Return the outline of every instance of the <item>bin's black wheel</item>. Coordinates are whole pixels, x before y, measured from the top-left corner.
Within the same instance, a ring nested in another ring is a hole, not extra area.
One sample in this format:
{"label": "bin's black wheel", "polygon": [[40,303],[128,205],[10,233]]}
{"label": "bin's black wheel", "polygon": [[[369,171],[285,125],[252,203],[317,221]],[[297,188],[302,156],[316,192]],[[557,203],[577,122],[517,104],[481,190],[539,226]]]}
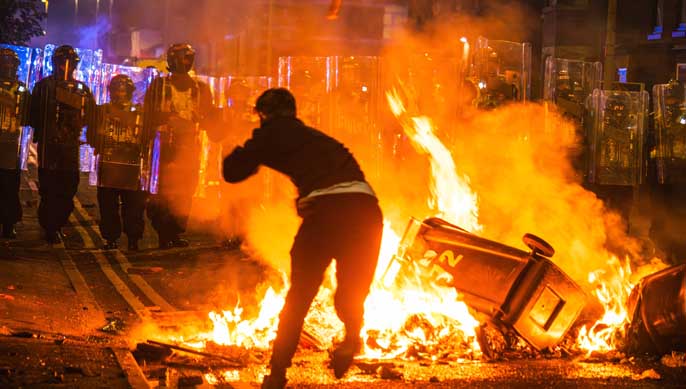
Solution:
{"label": "bin's black wheel", "polygon": [[535,235],[527,233],[523,237],[523,242],[534,252],[546,257],[551,257],[554,255],[555,251],[551,245],[541,238]]}

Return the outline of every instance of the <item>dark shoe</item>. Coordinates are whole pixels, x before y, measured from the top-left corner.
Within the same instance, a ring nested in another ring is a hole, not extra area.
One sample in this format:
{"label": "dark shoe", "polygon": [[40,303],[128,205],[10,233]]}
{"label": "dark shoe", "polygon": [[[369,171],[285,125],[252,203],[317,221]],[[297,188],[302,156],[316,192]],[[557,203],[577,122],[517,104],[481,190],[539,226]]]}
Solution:
{"label": "dark shoe", "polygon": [[330,367],[333,369],[335,377],[338,379],[342,378],[351,366],[355,355],[360,351],[360,343],[344,342],[333,351],[330,363]]}
{"label": "dark shoe", "polygon": [[115,241],[110,241],[108,240],[106,244],[104,246],[104,250],[114,250],[118,248],[118,243],[115,239]]}
{"label": "dark shoe", "polygon": [[62,235],[60,231],[57,231],[49,230],[45,232],[45,239],[47,243],[53,245],[62,243],[63,241]]}
{"label": "dark shoe", "polygon": [[137,251],[139,250],[138,241],[139,240],[130,240],[128,243],[128,251]]}
{"label": "dark shoe", "polygon": [[176,238],[172,240],[169,243],[171,247],[180,248],[187,247],[189,246],[189,242],[187,240],[180,238]]}
{"label": "dark shoe", "polygon": [[3,226],[3,232],[2,234],[3,238],[10,239],[15,239],[17,235],[16,234],[16,229],[15,231],[14,225],[8,224],[4,225]]}
{"label": "dark shoe", "polygon": [[279,374],[272,373],[269,375],[265,376],[261,385],[261,389],[281,389],[285,388],[287,381],[286,376],[285,378],[285,373]]}

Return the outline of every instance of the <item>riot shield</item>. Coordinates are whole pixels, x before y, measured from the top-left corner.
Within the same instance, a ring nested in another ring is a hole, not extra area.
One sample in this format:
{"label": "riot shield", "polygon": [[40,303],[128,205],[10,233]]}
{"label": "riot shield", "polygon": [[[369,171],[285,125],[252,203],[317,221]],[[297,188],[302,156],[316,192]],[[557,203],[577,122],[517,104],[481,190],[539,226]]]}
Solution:
{"label": "riot shield", "polygon": [[[98,103],[97,98],[102,92],[101,91],[106,88],[103,84],[100,71],[102,63],[102,59],[103,53],[101,49],[96,50],[80,48],[74,48],[81,59],[75,70],[74,77],[87,85]],[[94,162],[94,155],[93,148],[85,142],[85,130],[81,135],[81,140],[82,144],[79,151],[79,168],[81,172],[90,172]],[[45,77],[53,73],[52,64],[52,56],[57,46],[48,43],[44,48],[42,71],[42,76]]]}
{"label": "riot shield", "polygon": [[91,89],[97,104],[103,104],[109,101],[108,87],[111,79],[116,75],[121,74],[125,74],[133,81],[135,88],[132,100],[134,104],[143,104],[145,93],[148,87],[154,78],[159,72],[153,68],[143,68],[126,66],[104,63],[100,68],[99,73],[99,77],[96,88]]}
{"label": "riot shield", "polygon": [[18,55],[20,62],[17,74],[19,80],[31,90],[36,82],[41,78],[41,74],[43,62],[43,50],[40,48],[35,48],[5,44],[0,44],[0,48],[8,48],[14,51]]}
{"label": "riot shield", "polygon": [[[219,183],[219,177],[216,173],[219,171],[215,165],[217,158],[219,146],[210,141],[206,131],[201,131],[199,135],[200,148],[201,150],[200,154],[199,177],[198,183],[194,197],[207,198],[209,187],[216,187]],[[223,91],[225,77],[197,76],[196,79],[207,84],[212,95],[212,102],[214,106],[223,107],[224,103]]]}
{"label": "riot shield", "polygon": [[562,112],[580,123],[583,121],[587,98],[591,95],[594,89],[598,88],[598,84],[602,77],[602,64],[599,62],[588,62],[576,60],[548,57],[545,64],[544,87],[544,100],[555,103]]}
{"label": "riot shield", "polygon": [[[27,86],[28,90],[32,89],[34,85],[40,78],[42,70],[43,60],[43,49],[5,44],[0,44],[0,47],[12,49],[18,55],[20,62],[17,74],[19,80]],[[35,155],[36,151],[35,146],[32,141],[33,135],[33,129],[27,126],[21,128],[19,160],[21,170],[27,170],[30,155]]]}
{"label": "riot shield", "polygon": [[22,137],[22,124],[26,122],[27,104],[28,101],[26,88],[21,84],[14,82],[2,82],[0,85],[0,169],[14,170],[19,168],[21,164],[20,160],[21,154],[20,141]]}
{"label": "riot shield", "polygon": [[645,173],[643,165],[643,148],[645,140],[645,124],[648,107],[648,93],[644,91],[603,90],[597,89],[592,93],[591,106],[593,124],[589,136],[590,144],[589,181],[601,185],[635,186],[643,182],[643,177]]}
{"label": "riot shield", "polygon": [[474,51],[471,77],[479,89],[477,105],[481,108],[495,108],[511,101],[526,101],[530,100],[531,68],[531,44],[489,39],[482,37],[478,37]]}
{"label": "riot shield", "polygon": [[675,82],[667,84],[661,84],[653,86],[653,92],[655,115],[657,175],[659,184],[686,184],[686,96],[683,82]]}
{"label": "riot shield", "polygon": [[138,190],[146,188],[149,174],[145,174],[144,169],[151,164],[147,159],[150,154],[147,146],[149,142],[143,130],[142,112],[138,111],[139,107],[135,106],[128,110],[123,110],[108,104],[100,106],[102,120],[97,130],[94,147],[97,152],[94,168],[89,177],[89,182],[93,185],[104,187],[131,190]]}
{"label": "riot shield", "polygon": [[328,133],[331,122],[331,92],[333,80],[333,70],[332,57],[280,57],[278,65],[278,86],[288,88],[294,95],[298,104],[298,117],[306,124]]}
{"label": "riot shield", "polygon": [[380,73],[380,58],[371,56],[365,57],[351,57],[332,57],[334,72],[332,92],[332,109],[333,113],[330,130],[335,137],[349,147],[365,166],[374,167],[367,172],[375,176],[380,175],[383,145],[382,127],[379,122],[379,106],[382,96]]}
{"label": "riot shield", "polygon": [[574,129],[561,134],[559,127],[546,118],[546,131],[550,134],[564,139],[565,143],[573,145],[569,148],[569,154],[572,158],[574,169],[579,178],[585,180],[587,170],[588,152],[588,144],[587,133],[590,119],[587,107],[587,102],[594,89],[599,87],[602,76],[602,65],[598,62],[589,62],[548,57],[545,64],[544,87],[544,100],[555,105],[558,112],[575,124]]}

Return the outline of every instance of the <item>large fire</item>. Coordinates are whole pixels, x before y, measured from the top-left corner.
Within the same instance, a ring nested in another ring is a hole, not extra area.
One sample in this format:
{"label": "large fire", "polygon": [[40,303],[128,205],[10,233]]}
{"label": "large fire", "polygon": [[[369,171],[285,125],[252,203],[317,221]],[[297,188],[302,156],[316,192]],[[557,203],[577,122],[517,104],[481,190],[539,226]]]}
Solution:
{"label": "large fire", "polygon": [[[610,352],[621,346],[620,339],[629,321],[626,301],[641,271],[632,272],[628,257],[621,261],[603,246],[614,229],[603,225],[605,212],[601,203],[568,177],[569,168],[559,168],[556,163],[568,163],[567,156],[558,151],[566,145],[554,145],[564,135],[572,133],[571,126],[535,104],[512,105],[501,112],[485,114],[465,125],[481,131],[465,132],[463,141],[497,149],[491,154],[452,155],[455,145],[447,146],[437,134],[436,127],[442,125],[418,110],[417,98],[412,89],[399,82],[397,87],[385,93],[389,107],[417,152],[426,157],[430,165],[429,195],[426,200],[430,214],[413,216],[438,216],[471,232],[482,233],[490,238],[508,243],[521,236],[522,229],[536,228],[565,256],[558,264],[579,283],[585,286],[604,308],[604,314],[595,324],[581,328],[575,346],[588,354]],[[429,358],[436,358],[441,344],[450,344],[461,350],[451,357],[479,358],[481,351],[476,334],[479,323],[454,288],[428,281],[419,274],[403,274],[405,281],[401,286],[391,282],[396,274],[390,265],[401,241],[397,233],[404,225],[392,224],[403,220],[386,220],[375,280],[365,304],[365,321],[361,336],[364,340],[363,356],[370,358],[413,358],[419,354]],[[241,304],[232,309],[208,313],[214,330],[193,335],[190,342],[178,337],[172,339],[201,349],[210,343],[266,350],[274,339],[287,285],[287,276],[283,274],[285,287],[278,293],[270,287],[261,298],[258,314],[246,318]],[[313,332],[322,346],[330,346],[333,338],[342,332],[333,307],[332,298],[335,287],[335,265],[331,266],[306,320],[305,329]],[[563,171],[546,180],[545,169],[554,170]],[[490,206],[480,213],[479,204],[484,197]],[[542,115],[545,122],[538,130],[531,122],[540,121]],[[486,171],[473,182],[474,171]],[[464,54],[466,58],[469,46],[464,40]],[[493,155],[501,156],[491,167]],[[629,242],[623,234],[619,240]]]}

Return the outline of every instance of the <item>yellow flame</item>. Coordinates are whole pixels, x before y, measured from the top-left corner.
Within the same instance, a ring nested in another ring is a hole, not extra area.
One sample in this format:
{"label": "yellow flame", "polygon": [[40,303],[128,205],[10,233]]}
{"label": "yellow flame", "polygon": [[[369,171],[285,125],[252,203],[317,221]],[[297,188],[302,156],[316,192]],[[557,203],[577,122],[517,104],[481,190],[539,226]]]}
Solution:
{"label": "yellow flame", "polygon": [[627,312],[626,303],[633,287],[630,278],[632,273],[628,259],[623,263],[616,257],[611,257],[608,263],[608,270],[603,269],[589,273],[588,281],[592,285],[596,285],[596,289],[592,292],[603,306],[605,311],[602,317],[589,328],[585,326],[581,328],[577,341],[578,346],[589,355],[594,352],[607,352],[617,349],[617,341],[621,338],[630,319]]}
{"label": "yellow flame", "polygon": [[[435,215],[472,232],[481,231],[482,227],[478,221],[478,214],[477,195],[471,190],[468,176],[458,176],[451,152],[435,134],[432,120],[425,116],[413,116],[407,113],[401,98],[397,90],[393,89],[386,94],[389,105],[405,131],[419,152],[424,153],[429,160],[432,172],[430,186],[431,196],[429,200],[430,207],[436,211]],[[406,95],[411,99],[412,95],[405,90]]]}
{"label": "yellow flame", "polygon": [[604,315],[589,328],[585,326],[581,328],[577,340],[578,347],[586,352],[587,356],[593,353],[605,353],[616,350],[620,347],[628,326],[632,320],[627,311],[629,297],[634,287],[641,278],[668,266],[656,257],[652,262],[639,267],[636,271],[632,271],[629,257],[622,261],[613,255],[608,261],[607,268],[589,273],[588,280],[591,285],[596,285],[593,294],[602,305],[604,309]]}

